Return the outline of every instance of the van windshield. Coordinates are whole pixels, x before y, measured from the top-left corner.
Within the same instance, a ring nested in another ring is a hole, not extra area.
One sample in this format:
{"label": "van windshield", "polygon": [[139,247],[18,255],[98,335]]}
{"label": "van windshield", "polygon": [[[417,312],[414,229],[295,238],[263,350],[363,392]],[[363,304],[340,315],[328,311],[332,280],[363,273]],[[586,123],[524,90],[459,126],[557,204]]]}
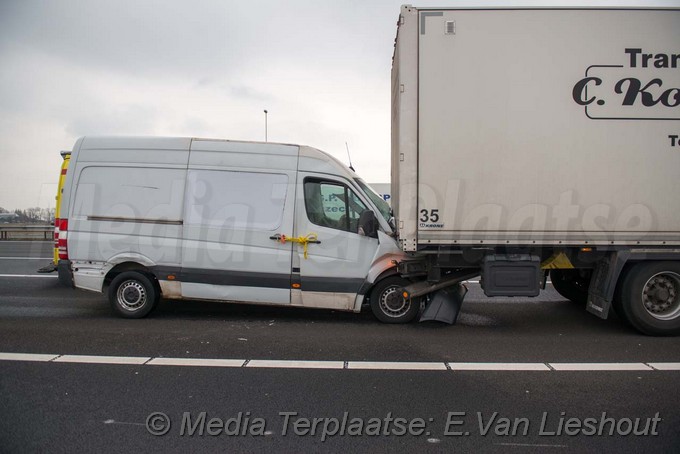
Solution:
{"label": "van windshield", "polygon": [[380,213],[387,223],[389,224],[391,217],[391,209],[388,203],[362,180],[357,178],[356,177],[355,181],[361,188],[371,201],[378,209]]}

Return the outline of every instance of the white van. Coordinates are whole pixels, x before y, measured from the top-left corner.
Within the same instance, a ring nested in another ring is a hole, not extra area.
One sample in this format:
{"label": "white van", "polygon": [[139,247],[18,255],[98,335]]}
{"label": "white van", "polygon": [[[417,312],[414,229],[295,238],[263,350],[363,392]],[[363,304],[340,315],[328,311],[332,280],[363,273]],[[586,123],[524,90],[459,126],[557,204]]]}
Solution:
{"label": "white van", "polygon": [[116,314],[130,318],[145,317],[161,299],[192,299],[323,308],[359,312],[367,295],[371,295],[373,311],[384,322],[407,322],[417,316],[419,301],[404,300],[399,290],[409,282],[397,276],[395,263],[404,256],[394,239],[389,206],[352,171],[331,156],[313,148],[296,145],[187,138],[85,137],[75,143],[65,184],[59,230],[59,280],[77,288],[106,293]]}

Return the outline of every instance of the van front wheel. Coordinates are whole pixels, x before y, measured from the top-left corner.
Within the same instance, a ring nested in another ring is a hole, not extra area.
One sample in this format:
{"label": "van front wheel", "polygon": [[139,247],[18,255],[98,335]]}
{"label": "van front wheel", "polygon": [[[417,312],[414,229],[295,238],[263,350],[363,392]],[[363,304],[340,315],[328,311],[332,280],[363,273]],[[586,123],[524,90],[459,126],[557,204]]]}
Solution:
{"label": "van front wheel", "polygon": [[372,311],[376,318],[382,322],[395,324],[410,322],[419,314],[421,298],[416,298],[405,301],[401,293],[402,288],[408,286],[411,282],[403,278],[397,276],[393,276],[385,279],[377,283],[373,289],[370,296],[370,302]]}
{"label": "van front wheel", "polygon": [[111,306],[114,312],[118,315],[125,318],[142,318],[149,314],[155,307],[159,300],[160,295],[150,278],[143,274],[135,271],[128,271],[120,274],[113,279],[108,290],[108,295]]}

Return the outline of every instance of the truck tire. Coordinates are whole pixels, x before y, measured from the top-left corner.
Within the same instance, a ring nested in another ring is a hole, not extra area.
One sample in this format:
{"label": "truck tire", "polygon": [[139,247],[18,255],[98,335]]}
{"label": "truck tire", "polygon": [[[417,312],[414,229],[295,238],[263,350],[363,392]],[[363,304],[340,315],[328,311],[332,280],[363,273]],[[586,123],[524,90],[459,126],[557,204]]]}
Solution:
{"label": "truck tire", "polygon": [[622,308],[623,283],[626,282],[629,273],[632,265],[628,263],[621,272],[619,276],[613,297],[611,307],[618,317],[624,324],[628,326],[632,326]]}
{"label": "truck tire", "polygon": [[113,312],[124,318],[142,318],[148,315],[157,305],[160,298],[160,293],[152,280],[143,273],[136,271],[128,271],[120,274],[113,279],[108,289],[108,296]]}
{"label": "truck tire", "polygon": [[644,262],[635,265],[626,273],[625,280],[622,284],[620,307],[626,320],[634,327],[644,334],[660,336],[680,334],[680,262]]}
{"label": "truck tire", "polygon": [[418,298],[404,301],[400,289],[411,284],[411,282],[398,276],[392,276],[384,279],[378,282],[371,291],[370,300],[371,309],[376,318],[384,323],[390,323],[394,324],[411,322],[419,313],[422,299]]}
{"label": "truck tire", "polygon": [[562,296],[568,300],[583,306],[587,305],[588,291],[592,274],[592,270],[581,270],[571,269],[567,270],[557,269],[550,270],[551,281],[556,291]]}

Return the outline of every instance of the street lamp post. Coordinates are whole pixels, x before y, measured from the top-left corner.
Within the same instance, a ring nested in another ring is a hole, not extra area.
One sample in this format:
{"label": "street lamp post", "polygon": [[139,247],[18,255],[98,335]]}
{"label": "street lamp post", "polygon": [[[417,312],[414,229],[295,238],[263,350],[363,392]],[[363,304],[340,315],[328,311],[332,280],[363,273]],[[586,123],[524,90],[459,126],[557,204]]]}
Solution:
{"label": "street lamp post", "polygon": [[268,133],[267,128],[268,130],[267,120],[267,116],[268,112],[265,108],[264,112],[265,116],[265,142],[269,141],[268,140]]}

